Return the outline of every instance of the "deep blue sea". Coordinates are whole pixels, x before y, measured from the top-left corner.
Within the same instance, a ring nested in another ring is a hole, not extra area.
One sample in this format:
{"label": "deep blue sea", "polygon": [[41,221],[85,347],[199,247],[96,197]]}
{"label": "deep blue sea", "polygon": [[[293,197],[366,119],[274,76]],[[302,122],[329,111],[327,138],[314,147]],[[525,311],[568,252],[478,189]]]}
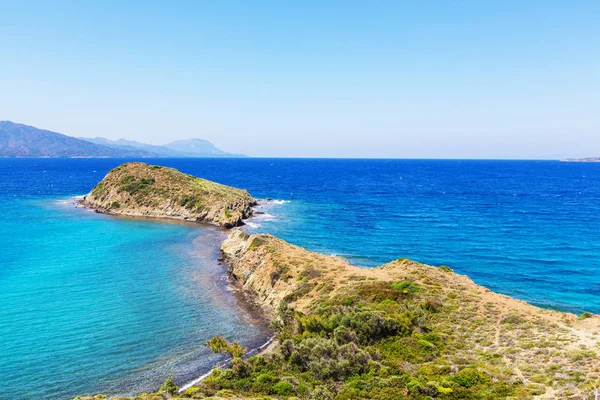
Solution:
{"label": "deep blue sea", "polygon": [[[217,263],[218,246],[224,234],[217,229],[200,225],[116,218],[73,207],[72,197],[87,193],[112,168],[126,160],[113,159],[0,159],[0,368],[4,383],[0,399],[67,399],[75,395],[96,392],[118,393],[155,389],[169,373],[181,384],[203,373],[218,360],[202,344],[216,333],[254,347],[264,342],[270,333],[228,288],[224,268]],[[368,268],[403,257],[434,265],[445,264],[489,288],[544,307],[576,312],[589,311],[600,313],[600,165],[536,161],[246,159],[159,159],[143,161],[171,166],[191,174],[249,190],[254,197],[277,199],[263,207],[244,229],[254,232],[268,232],[310,249],[344,257]]]}

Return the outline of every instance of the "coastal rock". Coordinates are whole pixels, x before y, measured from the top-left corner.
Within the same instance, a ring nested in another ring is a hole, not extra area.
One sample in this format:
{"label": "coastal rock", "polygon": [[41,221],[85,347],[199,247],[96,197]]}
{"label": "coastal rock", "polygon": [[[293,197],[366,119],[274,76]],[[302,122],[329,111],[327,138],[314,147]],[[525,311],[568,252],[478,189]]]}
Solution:
{"label": "coastal rock", "polygon": [[307,311],[311,301],[319,297],[318,290],[326,288],[331,295],[344,285],[343,279],[357,275],[365,275],[373,279],[393,279],[379,269],[366,269],[357,267],[338,257],[312,252],[267,234],[248,234],[237,229],[221,244],[222,260],[230,266],[230,274],[248,291],[257,297],[258,302],[269,314],[283,301],[293,304],[299,311]]}
{"label": "coastal rock", "polygon": [[226,229],[242,225],[244,220],[252,215],[252,207],[257,204],[247,191],[227,186],[179,172],[172,168],[151,165],[139,162],[130,162],[115,168],[81,200],[81,204],[102,213],[140,217],[165,218],[208,223],[214,224]]}

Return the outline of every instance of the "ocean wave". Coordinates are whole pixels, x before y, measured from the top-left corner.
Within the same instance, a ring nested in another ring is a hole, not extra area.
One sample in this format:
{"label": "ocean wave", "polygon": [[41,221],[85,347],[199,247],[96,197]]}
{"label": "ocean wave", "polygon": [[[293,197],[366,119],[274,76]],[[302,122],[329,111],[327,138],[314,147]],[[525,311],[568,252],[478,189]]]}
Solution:
{"label": "ocean wave", "polygon": [[263,199],[259,200],[259,205],[264,206],[264,205],[273,204],[279,205],[286,204],[291,202],[291,200],[276,199],[272,199],[268,198],[269,199]]}
{"label": "ocean wave", "polygon": [[53,204],[54,204],[61,207],[77,207],[78,205],[78,201],[83,199],[83,196],[75,196],[64,199],[53,200]]}

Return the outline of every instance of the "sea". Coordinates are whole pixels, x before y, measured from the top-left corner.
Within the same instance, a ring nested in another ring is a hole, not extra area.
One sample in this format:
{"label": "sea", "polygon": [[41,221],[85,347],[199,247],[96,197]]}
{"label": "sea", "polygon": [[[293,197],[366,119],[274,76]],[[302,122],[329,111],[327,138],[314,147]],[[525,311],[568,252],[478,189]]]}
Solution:
{"label": "sea", "polygon": [[[131,159],[0,159],[0,370],[3,381],[0,399],[70,399],[77,395],[96,393],[129,394],[156,389],[169,374],[181,385],[205,373],[224,357],[209,353],[204,342],[217,334],[255,349],[269,339],[270,332],[256,310],[247,306],[227,280],[226,268],[218,263],[218,246],[227,233],[209,225],[123,218],[98,214],[76,206],[76,198],[88,192],[112,168]],[[249,232],[267,232],[308,249],[342,257],[367,269],[403,257],[436,266],[445,265],[494,291],[521,299],[540,307],[578,313],[600,313],[600,163],[563,163],[556,161],[308,159],[237,158],[233,159],[143,159],[149,163],[174,167],[183,172],[245,189],[262,201],[255,216],[243,228]]]}

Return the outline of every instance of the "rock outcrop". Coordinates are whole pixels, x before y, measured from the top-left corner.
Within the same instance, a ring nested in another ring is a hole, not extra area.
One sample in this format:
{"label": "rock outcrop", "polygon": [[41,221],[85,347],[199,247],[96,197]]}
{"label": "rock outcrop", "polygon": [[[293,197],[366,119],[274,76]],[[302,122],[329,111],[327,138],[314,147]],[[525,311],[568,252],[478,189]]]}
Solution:
{"label": "rock outcrop", "polygon": [[299,311],[306,311],[309,302],[319,296],[314,289],[318,289],[318,283],[328,282],[331,295],[339,285],[339,278],[355,274],[363,274],[371,276],[379,276],[379,269],[363,269],[350,264],[342,258],[311,252],[270,235],[264,234],[249,234],[235,229],[221,245],[223,260],[230,267],[229,271],[232,277],[242,285],[244,289],[256,298],[258,304],[269,314],[283,301],[293,304]]}
{"label": "rock outcrop", "polygon": [[130,162],[115,168],[82,199],[81,204],[102,213],[132,216],[175,219],[215,224],[227,229],[244,224],[243,220],[252,215],[252,207],[257,204],[247,191],[227,186],[179,172],[175,169],[159,166],[154,166],[139,162]]}

